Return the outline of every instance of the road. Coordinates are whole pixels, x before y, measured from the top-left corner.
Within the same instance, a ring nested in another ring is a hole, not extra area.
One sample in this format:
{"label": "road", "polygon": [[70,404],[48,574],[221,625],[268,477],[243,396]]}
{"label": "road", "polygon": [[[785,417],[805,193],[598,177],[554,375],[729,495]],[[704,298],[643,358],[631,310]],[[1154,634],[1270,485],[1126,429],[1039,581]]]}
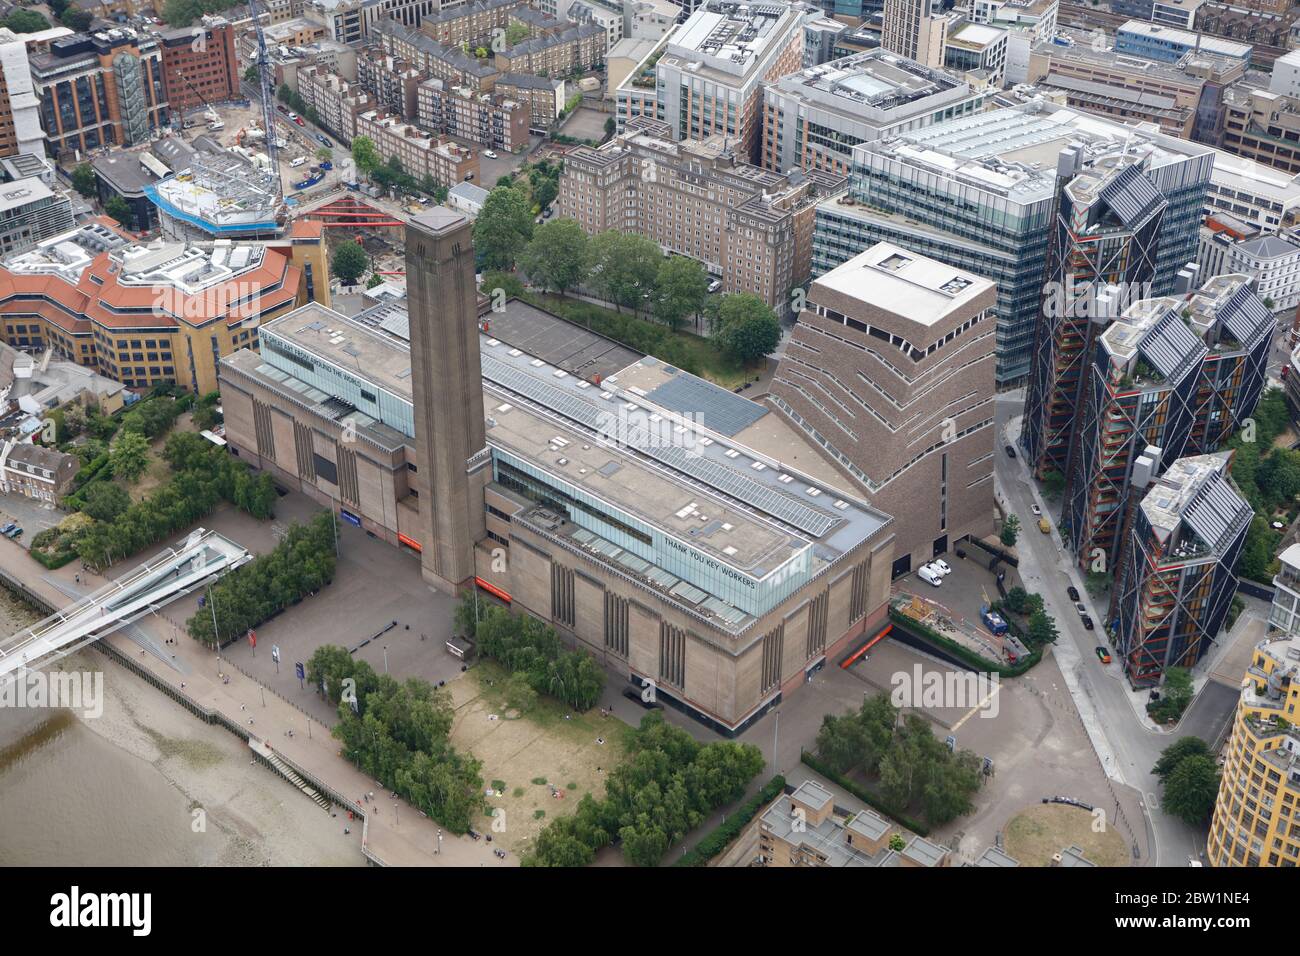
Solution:
{"label": "road", "polygon": [[[1086,632],[1064,589],[1073,582],[1087,601],[1082,579],[1054,531],[1050,536],[1038,533],[1029,507],[1036,502],[1055,520],[1056,506],[1049,508],[1032,484],[1020,453],[1013,461],[1004,452],[1010,425],[1016,434],[1023,405],[1023,392],[999,394],[994,417],[998,430],[995,478],[999,495],[1020,518],[1024,532],[1017,546],[1025,588],[1043,594],[1046,609],[1056,620],[1061,636],[1053,651],[1108,775],[1141,791],[1153,837],[1154,865],[1178,866],[1203,854],[1205,833],[1165,814],[1159,807],[1158,779],[1150,772],[1163,750],[1181,736],[1198,735],[1213,743],[1231,717],[1236,695],[1214,681],[1207,682],[1173,733],[1150,730],[1137,715],[1118,665],[1101,666],[1093,651],[1100,641],[1096,632]],[[1093,619],[1099,622],[1105,618],[1094,608]]]}

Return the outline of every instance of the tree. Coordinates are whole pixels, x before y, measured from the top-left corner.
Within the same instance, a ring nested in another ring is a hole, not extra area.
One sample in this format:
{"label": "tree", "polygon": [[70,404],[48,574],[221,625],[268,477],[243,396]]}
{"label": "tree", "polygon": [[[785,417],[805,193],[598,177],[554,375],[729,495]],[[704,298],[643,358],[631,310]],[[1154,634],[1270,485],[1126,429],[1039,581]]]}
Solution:
{"label": "tree", "polygon": [[520,268],[534,285],[558,292],[562,298],[567,290],[580,284],[586,274],[588,237],[580,225],[572,219],[561,219],[538,226],[531,239],[520,255]]}
{"label": "tree", "polygon": [[133,220],[131,208],[124,198],[117,195],[112,195],[105,204],[105,212],[110,217],[126,228],[131,228]]}
{"label": "tree", "polygon": [[382,158],[379,154],[372,140],[365,136],[358,136],[353,139],[351,146],[351,152],[352,158],[359,172],[367,176],[373,173],[382,163]]}
{"label": "tree", "polygon": [[1109,575],[1102,571],[1088,571],[1085,576],[1085,589],[1089,595],[1095,598],[1103,594],[1108,591],[1111,585],[1111,579]]}
{"label": "tree", "polygon": [[38,32],[47,29],[50,25],[48,20],[42,15],[34,10],[16,9],[5,18],[3,25],[15,33],[21,34]]}
{"label": "tree", "polygon": [[1192,755],[1181,760],[1165,781],[1160,807],[1166,812],[1193,826],[1203,823],[1212,811],[1219,791],[1219,771],[1213,758],[1207,755]]}
{"label": "tree", "polygon": [[508,47],[512,47],[528,39],[530,35],[530,31],[528,26],[518,21],[512,21],[507,27],[505,33],[505,40]]}
{"label": "tree", "polygon": [[1006,516],[1002,524],[999,537],[1002,544],[1007,547],[1013,547],[1017,542],[1020,525],[1018,517],[1013,514]]}
{"label": "tree", "polygon": [[609,117],[605,122],[604,127],[604,138],[607,140],[613,137],[617,129],[617,125],[616,121],[613,117]]}
{"label": "tree", "polygon": [[751,365],[773,352],[780,341],[780,324],[775,312],[758,297],[750,293],[740,293],[723,297],[719,307],[714,342],[730,357],[746,365]]}
{"label": "tree", "polygon": [[316,158],[322,162],[332,162],[333,153],[331,149],[327,147],[322,147],[316,151]]}
{"label": "tree", "polygon": [[82,162],[74,169],[71,175],[71,181],[73,186],[82,196],[89,197],[96,193],[96,178],[91,164]]}
{"label": "tree", "polygon": [[504,695],[507,706],[517,711],[521,714],[526,713],[534,707],[538,698],[538,694],[530,685],[526,677],[519,675],[514,675],[506,683],[504,690]]}
{"label": "tree", "polygon": [[1055,643],[1058,633],[1054,619],[1041,609],[1035,611],[1030,615],[1028,623],[1028,635],[1031,641],[1037,644]]}
{"label": "tree", "polygon": [[534,224],[526,196],[516,187],[497,187],[490,192],[475,222],[473,234],[475,248],[483,270],[509,270],[514,268],[516,261],[532,236]]}
{"label": "tree", "polygon": [[148,466],[149,446],[143,435],[133,431],[124,431],[117,439],[110,450],[109,461],[114,476],[130,483],[135,482]]}
{"label": "tree", "polygon": [[345,285],[355,285],[368,266],[369,261],[363,248],[356,241],[348,241],[340,244],[336,249],[331,262],[331,269],[334,275]]}
{"label": "tree", "polygon": [[707,298],[709,279],[702,265],[695,260],[679,256],[671,256],[660,263],[655,285],[657,292],[654,304],[655,316],[676,332],[686,316],[700,313]]}
{"label": "tree", "polygon": [[1162,782],[1166,782],[1182,761],[1190,757],[1201,756],[1212,756],[1209,746],[1203,739],[1193,736],[1181,738],[1165,748],[1152,771]]}
{"label": "tree", "polygon": [[1022,586],[1014,586],[1007,593],[1005,600],[1006,605],[1008,609],[1017,614],[1026,613],[1027,607],[1028,593]]}
{"label": "tree", "polygon": [[89,29],[93,18],[89,13],[69,7],[60,17],[60,22],[65,26],[77,32],[84,32]]}
{"label": "tree", "polygon": [[99,521],[112,522],[131,505],[130,495],[118,484],[105,481],[96,481],[87,488],[84,495],[84,505],[81,510],[87,515]]}
{"label": "tree", "polygon": [[617,311],[621,312],[621,307],[640,308],[654,292],[654,286],[662,256],[658,244],[642,236],[610,230],[599,234],[590,240],[589,281],[603,297],[614,303]]}
{"label": "tree", "polygon": [[255,64],[246,69],[243,74],[243,78],[244,82],[255,85],[260,82],[260,71],[257,65]]}

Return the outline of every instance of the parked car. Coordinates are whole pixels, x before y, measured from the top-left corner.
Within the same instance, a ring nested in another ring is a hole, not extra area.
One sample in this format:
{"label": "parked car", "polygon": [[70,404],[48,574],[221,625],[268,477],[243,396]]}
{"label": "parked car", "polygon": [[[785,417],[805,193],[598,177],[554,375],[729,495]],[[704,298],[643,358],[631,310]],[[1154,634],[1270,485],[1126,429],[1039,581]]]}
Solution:
{"label": "parked car", "polygon": [[1017,457],[1014,447],[1011,445],[1004,446],[1004,450],[1006,454],[1009,458],[1014,459]]}
{"label": "parked car", "polygon": [[11,539],[15,540],[23,534],[24,530],[21,526],[16,526],[4,534]]}
{"label": "parked car", "polygon": [[291,114],[291,117],[295,123],[301,127],[305,127],[305,123],[304,119],[300,116],[295,116]]}
{"label": "parked car", "polygon": [[492,159],[498,158],[498,154],[492,150],[484,150],[482,155],[487,158]]}
{"label": "parked car", "polygon": [[323,144],[326,148],[333,148],[333,143],[329,139],[329,138],[322,134],[317,134],[316,139]]}
{"label": "parked car", "polygon": [[16,522],[11,521],[4,524],[3,527],[0,527],[0,534],[6,534],[17,526]]}
{"label": "parked car", "polygon": [[1079,613],[1081,617],[1086,616],[1087,612],[1087,608],[1083,603],[1076,601],[1074,605],[1075,609]]}
{"label": "parked car", "polygon": [[1108,664],[1111,663],[1111,656],[1105,646],[1096,646],[1095,652],[1100,662],[1104,664]]}
{"label": "parked car", "polygon": [[937,571],[940,575],[945,576],[951,573],[952,569],[944,560],[935,558],[929,565],[932,569]]}
{"label": "parked car", "polygon": [[1094,623],[1090,616],[1086,614],[1080,616],[1085,629],[1086,630],[1090,631],[1094,630]]}
{"label": "parked car", "polygon": [[707,291],[710,294],[715,293],[721,289],[722,285],[721,280],[715,279],[708,284]]}
{"label": "parked car", "polygon": [[1033,504],[1031,507],[1031,513],[1036,517],[1040,517],[1042,514],[1041,508],[1037,504]]}
{"label": "parked car", "polygon": [[1080,601],[1080,592],[1072,585],[1067,587],[1067,593],[1071,602],[1076,602]]}
{"label": "parked car", "polygon": [[942,576],[928,565],[924,565],[918,570],[917,575],[920,579],[930,584],[935,587],[941,586]]}
{"label": "parked car", "polygon": [[1040,517],[1037,524],[1041,533],[1046,534],[1050,534],[1051,530],[1051,526],[1047,518],[1043,517]]}

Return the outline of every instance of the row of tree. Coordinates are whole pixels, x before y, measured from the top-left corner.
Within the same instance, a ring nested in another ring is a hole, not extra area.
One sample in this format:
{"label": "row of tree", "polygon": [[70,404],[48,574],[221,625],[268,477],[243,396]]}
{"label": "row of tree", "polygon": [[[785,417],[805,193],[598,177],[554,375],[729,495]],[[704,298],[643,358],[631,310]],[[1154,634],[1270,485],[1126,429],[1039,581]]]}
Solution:
{"label": "row of tree", "polygon": [[244,636],[248,631],[331,582],[336,568],[335,526],[330,514],[321,512],[305,524],[293,523],[273,550],[224,576],[208,592],[209,607],[197,611],[187,622],[188,634],[207,645],[227,644]]}
{"label": "row of tree", "polygon": [[1226,447],[1233,450],[1232,477],[1246,499],[1256,511],[1236,569],[1241,576],[1271,584],[1271,572],[1278,535],[1271,527],[1271,516],[1279,510],[1292,508],[1300,489],[1300,452],[1272,446],[1274,441],[1289,424],[1289,416],[1283,390],[1270,387],[1262,396],[1249,422],[1226,442]]}
{"label": "row of tree", "polygon": [[1017,586],[1010,589],[1005,600],[1002,604],[1003,608],[1023,618],[1025,623],[1023,630],[1030,642],[1037,646],[1049,643],[1055,643],[1059,635],[1054,618],[1046,613],[1042,596],[1037,593],[1029,593],[1023,587]]}
{"label": "row of tree", "polygon": [[749,783],[764,767],[764,758],[756,746],[727,741],[701,744],[687,732],[666,723],[658,712],[647,715],[633,734],[628,760],[608,773],[605,798],[598,800],[588,794],[583,797],[575,814],[555,820],[539,834],[534,850],[522,862],[527,866],[575,867],[589,864],[598,850],[617,840],[627,862],[642,866],[656,866],[668,850],[719,808],[742,797]]}
{"label": "row of tree", "polygon": [[307,661],[307,676],[338,709],[340,719],[331,732],[343,744],[343,755],[373,779],[377,780],[454,834],[468,831],[475,813],[482,809],[480,762],[455,750],[449,742],[453,713],[449,694],[416,677],[400,683],[387,675],[378,674],[364,661],[356,661],[344,647],[324,644]]}
{"label": "row of tree", "polygon": [[775,312],[761,299],[749,293],[720,296],[709,295],[710,277],[700,262],[681,256],[664,256],[657,242],[636,234],[610,230],[590,237],[575,220],[561,219],[536,226],[525,193],[516,186],[500,186],[492,190],[474,225],[475,245],[482,268],[503,273],[518,268],[534,286],[563,296],[575,288],[585,288],[613,304],[617,313],[628,307],[635,313],[645,310],[674,333],[692,316],[705,316],[714,342],[727,356],[748,365],[771,353],[780,342],[780,324]]}
{"label": "row of tree", "polygon": [[89,566],[102,569],[194,523],[211,512],[220,500],[226,500],[259,519],[271,518],[277,497],[272,479],[267,473],[253,475],[248,465],[230,456],[222,449],[191,432],[182,432],[169,437],[163,453],[173,472],[171,479],[151,495],[117,513],[109,520],[98,520],[79,535],[75,545],[78,556]]}
{"label": "row of tree", "polygon": [[1208,819],[1213,810],[1219,790],[1220,772],[1212,751],[1203,739],[1189,736],[1180,739],[1165,749],[1152,771],[1162,782],[1161,808],[1167,813],[1193,826],[1199,826]]}
{"label": "row of tree", "polygon": [[514,615],[499,605],[476,601],[472,595],[466,593],[457,609],[455,619],[458,632],[474,637],[479,653],[501,664],[514,675],[524,678],[534,692],[552,696],[581,711],[591,708],[599,699],[605,684],[605,672],[589,653],[567,650],[553,628],[528,615]]}
{"label": "row of tree", "polygon": [[887,692],[865,699],[858,713],[825,716],[817,737],[818,756],[839,774],[859,773],[875,781],[882,799],[901,813],[917,804],[928,822],[936,826],[972,811],[973,799],[983,780],[979,757],[970,750],[952,751],[935,737],[927,720],[911,713],[899,724],[899,713]]}

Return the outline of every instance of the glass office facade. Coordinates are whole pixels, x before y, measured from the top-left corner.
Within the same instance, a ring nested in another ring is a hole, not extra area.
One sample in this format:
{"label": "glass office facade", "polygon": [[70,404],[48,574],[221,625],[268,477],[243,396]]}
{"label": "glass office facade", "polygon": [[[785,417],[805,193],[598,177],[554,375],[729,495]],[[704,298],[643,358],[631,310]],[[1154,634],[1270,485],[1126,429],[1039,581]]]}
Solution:
{"label": "glass office facade", "polygon": [[748,574],[615,506],[507,451],[492,448],[494,480],[505,487],[565,515],[570,521],[720,600],[756,617],[766,613],[809,581],[815,568],[810,543],[781,565],[758,576]]}

